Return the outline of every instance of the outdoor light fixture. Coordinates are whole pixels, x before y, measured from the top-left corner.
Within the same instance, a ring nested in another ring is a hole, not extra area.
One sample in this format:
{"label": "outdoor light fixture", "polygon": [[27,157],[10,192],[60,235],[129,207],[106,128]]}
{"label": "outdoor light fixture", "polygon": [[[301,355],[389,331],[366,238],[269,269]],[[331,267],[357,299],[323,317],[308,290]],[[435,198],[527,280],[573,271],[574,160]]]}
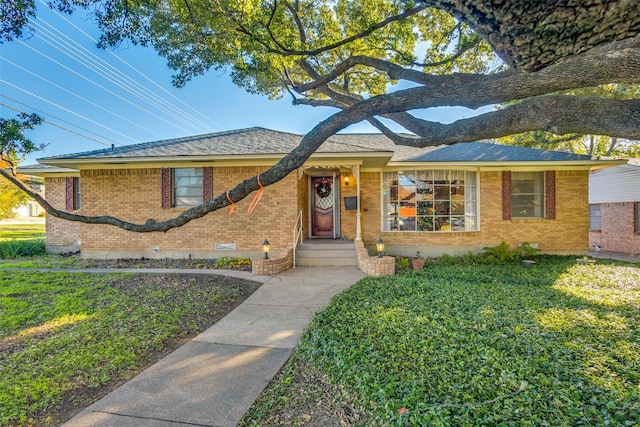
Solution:
{"label": "outdoor light fixture", "polygon": [[269,259],[268,254],[270,249],[270,245],[267,239],[266,241],[266,238],[262,244],[262,248],[264,255],[264,259]]}
{"label": "outdoor light fixture", "polygon": [[381,237],[377,240],[376,245],[376,249],[378,253],[378,258],[383,258],[384,246],[384,242]]}
{"label": "outdoor light fixture", "polygon": [[348,175],[345,175],[344,182],[346,187],[347,185],[348,187],[350,179]]}

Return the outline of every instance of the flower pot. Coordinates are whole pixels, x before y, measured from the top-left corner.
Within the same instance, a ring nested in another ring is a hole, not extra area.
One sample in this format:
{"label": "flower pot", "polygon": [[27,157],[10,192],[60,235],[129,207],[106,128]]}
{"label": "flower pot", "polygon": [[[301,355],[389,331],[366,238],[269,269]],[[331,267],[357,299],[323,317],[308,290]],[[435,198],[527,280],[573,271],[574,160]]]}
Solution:
{"label": "flower pot", "polygon": [[422,270],[424,266],[425,260],[422,258],[416,258],[412,259],[412,266],[414,270]]}

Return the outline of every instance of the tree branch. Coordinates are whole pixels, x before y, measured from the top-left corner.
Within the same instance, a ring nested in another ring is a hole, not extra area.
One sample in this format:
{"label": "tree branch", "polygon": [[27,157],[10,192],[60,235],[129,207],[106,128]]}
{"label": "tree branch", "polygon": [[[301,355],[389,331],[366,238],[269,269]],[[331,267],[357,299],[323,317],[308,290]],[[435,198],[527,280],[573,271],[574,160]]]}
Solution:
{"label": "tree branch", "polygon": [[289,1],[284,1],[287,8],[291,13],[295,23],[298,30],[299,35],[301,43],[305,44],[307,40],[305,30],[302,22],[299,16],[299,4],[298,0],[296,0],[295,5],[291,5]]}
{"label": "tree branch", "polygon": [[227,14],[238,26],[237,30],[246,35],[263,46],[269,53],[273,53],[284,56],[315,56],[320,54],[340,47],[359,39],[363,38],[392,23],[412,16],[429,7],[425,5],[420,5],[396,15],[391,16],[371,26],[365,30],[352,36],[343,39],[331,44],[316,49],[308,50],[303,50],[289,49],[283,46],[272,37],[272,40],[278,45],[278,49],[269,45],[242,25],[237,19]]}
{"label": "tree branch", "polygon": [[576,88],[595,86],[608,83],[640,83],[640,42],[640,35],[632,38],[597,47],[580,55],[570,57],[539,71],[531,73],[523,73],[508,71],[492,74],[472,74],[456,73],[449,75],[431,75],[415,70],[402,67],[388,61],[364,56],[353,56],[340,63],[330,72],[315,79],[311,82],[294,87],[297,92],[302,93],[330,83],[348,70],[358,65],[368,66],[387,73],[392,80],[405,80],[431,87],[435,90],[442,91],[468,84],[476,84],[491,85],[490,91],[499,91],[504,94],[504,87],[508,86],[510,100]]}
{"label": "tree branch", "polygon": [[447,124],[423,121],[419,138],[395,139],[396,144],[417,147],[489,139],[536,130],[542,130],[561,135],[572,133],[583,133],[604,134],[612,136],[625,136],[632,139],[640,139],[640,99],[620,100],[564,95],[544,95],[526,100],[503,109]]}

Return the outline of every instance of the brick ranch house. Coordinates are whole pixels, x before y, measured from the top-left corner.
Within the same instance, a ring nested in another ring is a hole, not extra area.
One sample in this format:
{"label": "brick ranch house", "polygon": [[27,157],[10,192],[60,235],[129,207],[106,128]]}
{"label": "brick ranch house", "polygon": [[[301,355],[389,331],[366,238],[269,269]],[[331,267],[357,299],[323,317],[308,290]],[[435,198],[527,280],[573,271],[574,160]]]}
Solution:
{"label": "brick ranch house", "polygon": [[[304,242],[362,241],[373,254],[376,241],[382,236],[386,254],[412,256],[419,250],[424,257],[480,251],[504,241],[515,247],[524,242],[535,244],[545,253],[586,253],[589,248],[589,217],[588,186],[590,170],[622,163],[573,154],[483,143],[465,143],[421,149],[397,146],[380,134],[338,134],[326,141],[304,166],[268,188],[252,214],[246,212],[252,197],[236,203],[233,215],[227,207],[168,232],[136,233],[105,225],[90,225],[47,218],[47,251],[56,252],[80,250],[84,258],[217,258],[223,256],[260,256],[262,240],[268,239],[275,254],[293,245],[293,228],[299,220]],[[39,165],[22,168],[22,172],[45,177],[47,198],[54,206],[87,215],[107,214],[138,223],[170,219],[188,208],[232,188],[243,179],[255,176],[274,164],[299,143],[302,136],[260,128],[250,128],[39,159]]]}
{"label": "brick ranch house", "polygon": [[589,191],[590,215],[590,230],[589,234],[590,246],[599,246],[602,250],[640,255],[640,159],[630,159],[629,163],[601,170],[593,171],[590,176]]}

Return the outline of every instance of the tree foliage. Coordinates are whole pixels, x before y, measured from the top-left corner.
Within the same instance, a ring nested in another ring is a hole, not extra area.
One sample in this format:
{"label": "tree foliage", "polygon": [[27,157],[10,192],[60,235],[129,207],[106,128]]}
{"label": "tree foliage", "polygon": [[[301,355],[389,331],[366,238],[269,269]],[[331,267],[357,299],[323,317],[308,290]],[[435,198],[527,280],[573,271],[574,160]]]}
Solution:
{"label": "tree foliage", "polygon": [[[176,72],[173,83],[179,86],[212,69],[229,69],[234,82],[249,91],[271,97],[291,96],[294,104],[334,108],[339,111],[309,131],[299,146],[259,178],[264,186],[278,181],[303,164],[325,139],[359,121],[367,120],[396,143],[420,147],[501,137],[533,131],[557,134],[604,135],[613,138],[640,139],[640,99],[636,94],[625,100],[600,94],[607,86],[640,84],[640,2],[597,0],[585,3],[562,0],[543,0],[534,2],[415,0],[347,0],[327,1],[295,0],[194,1],[186,0],[52,0],[51,4],[68,13],[78,6],[91,9],[102,32],[100,46],[116,46],[125,39],[155,48]],[[132,224],[112,217],[80,217],[46,208],[48,212],[69,219],[111,224],[135,231],[165,231],[230,204],[225,193],[164,223]],[[506,104],[501,109],[446,125],[421,118],[415,111],[444,106],[462,106],[474,109],[495,104]],[[236,202],[259,188],[256,178],[245,180],[228,193]],[[393,131],[397,126],[410,132],[411,138]],[[20,34],[16,31],[4,35],[5,40]],[[27,1],[24,14],[32,13]]]}
{"label": "tree foliage", "polygon": [[28,197],[26,193],[19,189],[5,178],[0,176],[0,219],[11,218],[16,215],[15,209],[27,203]]}
{"label": "tree foliage", "polygon": [[27,154],[43,149],[45,144],[37,144],[33,142],[25,136],[25,131],[30,130],[41,124],[42,120],[38,115],[34,114],[20,113],[16,118],[8,119],[0,118],[0,165],[7,167],[3,163],[15,170],[18,164]]}

